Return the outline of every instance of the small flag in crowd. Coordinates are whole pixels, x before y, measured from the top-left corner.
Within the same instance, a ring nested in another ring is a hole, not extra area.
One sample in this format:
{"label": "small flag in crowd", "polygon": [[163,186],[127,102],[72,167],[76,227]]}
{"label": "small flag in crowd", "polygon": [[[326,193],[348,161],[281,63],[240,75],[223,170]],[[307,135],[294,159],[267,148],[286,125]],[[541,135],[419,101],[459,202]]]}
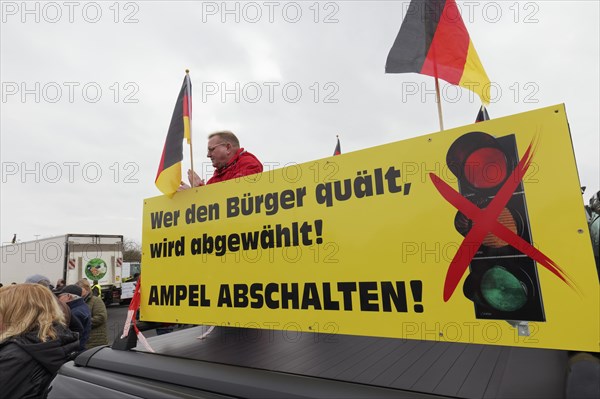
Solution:
{"label": "small flag in crowd", "polygon": [[128,310],[127,316],[124,325],[123,334],[122,332],[121,339],[125,338],[129,335],[130,331],[130,327],[133,326],[136,335],[138,339],[144,346],[147,350],[151,352],[155,352],[141,332],[137,326],[136,317],[138,311],[140,307],[141,299],[140,289],[141,287],[141,275],[137,281],[135,287],[134,294],[131,300]]}
{"label": "small flag in crowd", "polygon": [[385,73],[417,73],[439,78],[452,84],[461,86],[474,92],[481,98],[482,103],[489,104],[490,100],[490,81],[483,67],[465,26],[455,0],[412,0],[410,4],[395,41],[388,55],[385,69]]}
{"label": "small flag in crowd", "polygon": [[191,116],[192,92],[191,81],[187,70],[175,107],[166,139],[155,182],[158,189],[165,195],[172,196],[177,190],[181,182],[181,165],[183,158],[183,139],[186,138],[189,145],[191,138]]}
{"label": "small flag in crowd", "polygon": [[486,108],[484,105],[482,105],[477,115],[475,123],[476,123],[489,120],[490,118]]}
{"label": "small flag in crowd", "polygon": [[333,155],[340,155],[341,153],[341,147],[340,143],[339,136],[335,136],[337,137],[337,142]]}

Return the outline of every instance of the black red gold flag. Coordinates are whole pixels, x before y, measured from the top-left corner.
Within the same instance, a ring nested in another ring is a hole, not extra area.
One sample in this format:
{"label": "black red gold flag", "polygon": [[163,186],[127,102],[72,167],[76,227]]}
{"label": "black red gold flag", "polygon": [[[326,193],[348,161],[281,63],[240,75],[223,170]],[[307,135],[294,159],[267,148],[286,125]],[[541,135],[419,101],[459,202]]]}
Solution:
{"label": "black red gold flag", "polygon": [[340,155],[341,153],[341,147],[339,137],[337,137],[337,142],[333,155]]}
{"label": "black red gold flag", "polygon": [[486,107],[482,105],[477,115],[475,123],[476,123],[489,120],[490,118],[488,113]]}
{"label": "black red gold flag", "polygon": [[167,135],[155,181],[156,186],[163,194],[171,196],[176,192],[181,182],[181,165],[183,158],[183,139],[186,138],[189,144],[191,138],[191,119],[192,89],[189,74],[186,74],[175,106]]}
{"label": "black red gold flag", "polygon": [[480,97],[483,104],[490,104],[490,81],[483,67],[463,21],[455,0],[412,0],[395,41],[388,55],[385,69],[385,73],[417,73],[439,78],[472,91]]}

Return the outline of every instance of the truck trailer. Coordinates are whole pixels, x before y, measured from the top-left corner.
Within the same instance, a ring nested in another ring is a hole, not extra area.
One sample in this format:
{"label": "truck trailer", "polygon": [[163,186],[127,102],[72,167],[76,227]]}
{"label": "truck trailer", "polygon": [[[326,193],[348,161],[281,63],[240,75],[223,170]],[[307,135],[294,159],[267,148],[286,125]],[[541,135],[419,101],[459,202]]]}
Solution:
{"label": "truck trailer", "polygon": [[22,283],[31,275],[40,274],[49,278],[53,285],[60,279],[64,279],[67,284],[73,284],[82,278],[86,278],[92,283],[95,279],[102,287],[102,297],[106,304],[119,301],[121,289],[121,268],[123,261],[123,235],[77,234],[64,234],[60,235],[31,241],[14,243],[2,246],[0,256],[0,280],[3,284]]}
{"label": "truck trailer", "polygon": [[141,272],[141,266],[140,262],[123,262],[121,270],[121,297],[120,295],[121,302],[129,302],[133,296],[136,284],[139,276]]}

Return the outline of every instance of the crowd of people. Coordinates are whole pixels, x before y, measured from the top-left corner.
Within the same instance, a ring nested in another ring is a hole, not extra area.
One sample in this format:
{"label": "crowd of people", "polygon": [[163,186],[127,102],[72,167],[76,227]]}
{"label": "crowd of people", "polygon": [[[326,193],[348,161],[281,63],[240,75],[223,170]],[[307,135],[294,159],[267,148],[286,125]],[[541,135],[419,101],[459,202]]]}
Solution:
{"label": "crowd of people", "polygon": [[42,275],[34,275],[27,278],[25,282],[0,288],[0,383],[3,398],[32,398],[45,397],[50,383],[60,367],[86,349],[108,344],[107,323],[107,311],[104,303],[99,297],[92,295],[89,282],[83,278],[75,284],[65,285],[57,289],[52,286],[49,279]]}
{"label": "crowd of people", "polygon": [[[63,278],[58,280],[55,287],[44,275],[35,274],[27,278],[25,282],[19,284],[15,282],[7,286],[0,285],[0,391],[2,398],[37,398],[47,396],[50,383],[62,365],[87,349],[108,344],[107,321],[107,309],[100,296],[100,286],[96,280],[91,284],[86,278],[68,286]],[[207,157],[211,159],[215,173],[206,183],[191,171],[187,172],[191,184],[182,183],[180,190],[224,181],[262,172],[262,163],[252,154],[241,148],[238,138],[231,131],[219,131],[208,136]]]}

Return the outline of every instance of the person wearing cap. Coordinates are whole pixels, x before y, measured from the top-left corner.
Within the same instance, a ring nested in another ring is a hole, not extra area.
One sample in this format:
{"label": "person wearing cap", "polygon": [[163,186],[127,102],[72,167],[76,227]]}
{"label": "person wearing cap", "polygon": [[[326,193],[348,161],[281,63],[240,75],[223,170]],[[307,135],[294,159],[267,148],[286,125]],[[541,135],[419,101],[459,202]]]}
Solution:
{"label": "person wearing cap", "polygon": [[51,283],[49,279],[45,276],[40,274],[36,274],[29,276],[25,281],[25,283],[32,284],[39,284],[48,288],[51,290],[55,289],[54,288]]}
{"label": "person wearing cap", "polygon": [[81,351],[85,350],[91,329],[91,313],[88,306],[84,301],[82,295],[83,291],[79,286],[72,284],[64,287],[63,290],[57,293],[59,301],[67,304],[71,311],[71,317],[79,320],[83,327],[83,332],[79,335],[80,346],[79,350]]}
{"label": "person wearing cap", "polygon": [[[71,310],[67,304],[60,301],[54,296],[55,299],[58,303],[64,315],[66,324],[71,331],[76,333],[80,336],[84,333],[84,328],[82,324],[78,318],[71,317]],[[49,278],[43,275],[37,274],[28,277],[25,281],[25,283],[34,284],[38,284],[43,286],[47,288],[51,291],[55,292],[59,292],[58,288],[54,291],[52,289]],[[64,288],[64,283],[63,285],[60,289]]]}

